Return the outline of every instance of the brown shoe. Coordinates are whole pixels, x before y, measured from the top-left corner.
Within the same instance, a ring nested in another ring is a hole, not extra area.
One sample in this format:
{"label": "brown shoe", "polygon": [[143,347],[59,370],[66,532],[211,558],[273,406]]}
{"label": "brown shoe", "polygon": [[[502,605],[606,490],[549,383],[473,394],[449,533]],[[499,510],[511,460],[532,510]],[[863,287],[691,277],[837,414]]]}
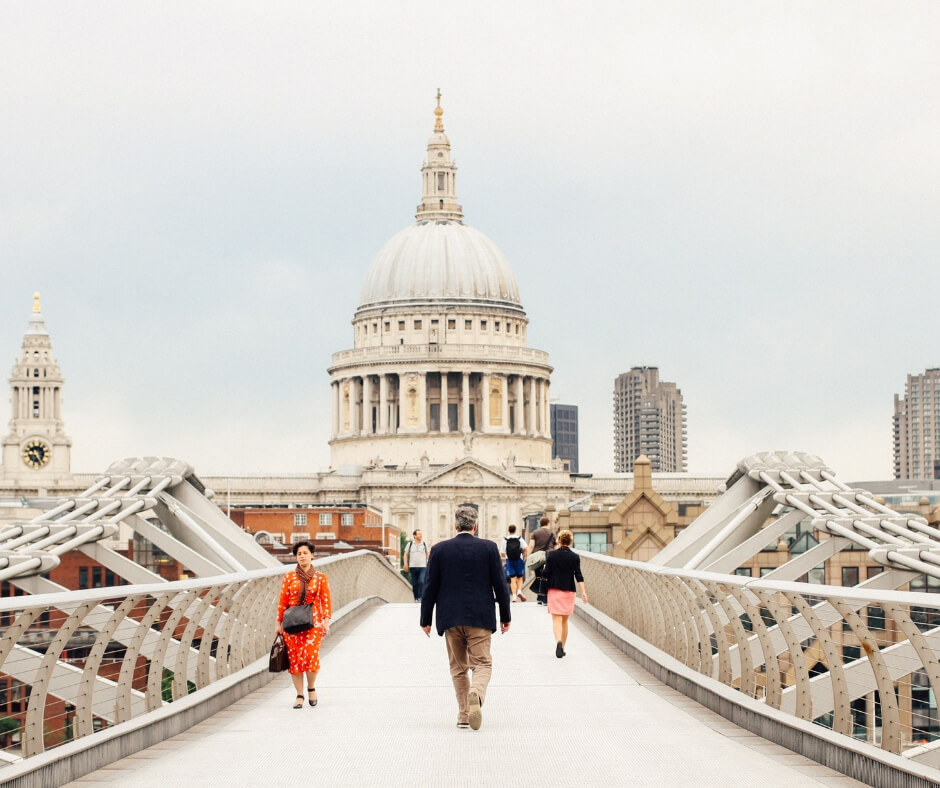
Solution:
{"label": "brown shoe", "polygon": [[468,693],[467,697],[469,710],[468,714],[469,726],[472,730],[478,730],[482,724],[482,719],[481,700],[476,690],[471,689]]}

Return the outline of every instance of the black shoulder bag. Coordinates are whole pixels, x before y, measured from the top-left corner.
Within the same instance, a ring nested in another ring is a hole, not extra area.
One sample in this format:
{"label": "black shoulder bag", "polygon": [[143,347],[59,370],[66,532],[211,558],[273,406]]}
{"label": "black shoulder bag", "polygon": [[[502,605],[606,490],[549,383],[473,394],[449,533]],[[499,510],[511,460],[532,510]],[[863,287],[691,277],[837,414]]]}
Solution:
{"label": "black shoulder bag", "polygon": [[307,581],[302,584],[298,605],[289,607],[285,612],[281,623],[284,630],[290,634],[297,634],[313,628],[315,624],[313,616],[313,608],[312,604],[303,604],[303,600],[306,598],[307,586]]}

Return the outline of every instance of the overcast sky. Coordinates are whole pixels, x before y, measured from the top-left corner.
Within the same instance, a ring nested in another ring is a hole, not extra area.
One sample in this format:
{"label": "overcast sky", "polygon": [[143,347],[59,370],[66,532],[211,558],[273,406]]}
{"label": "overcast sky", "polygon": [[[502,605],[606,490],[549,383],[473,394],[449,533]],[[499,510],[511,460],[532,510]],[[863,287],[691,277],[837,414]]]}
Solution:
{"label": "overcast sky", "polygon": [[188,2],[3,3],[0,7],[0,369],[13,369],[36,291],[66,380],[64,411],[75,471],[100,472],[115,459],[156,454],[188,460],[200,474],[310,472],[328,466],[330,354],[354,346],[351,324],[365,271],[386,240],[413,221],[436,90],[440,86],[466,221],[493,239],[514,269],[529,323],[529,345],[550,353],[553,399],[580,407],[581,470],[612,471],[612,394],[615,375],[637,365],[654,365],[681,389],[688,407],[689,471],[724,476],[751,452],[787,449],[817,453],[846,480],[891,478],[893,394],[903,394],[905,376],[940,364],[940,2],[472,2]]}

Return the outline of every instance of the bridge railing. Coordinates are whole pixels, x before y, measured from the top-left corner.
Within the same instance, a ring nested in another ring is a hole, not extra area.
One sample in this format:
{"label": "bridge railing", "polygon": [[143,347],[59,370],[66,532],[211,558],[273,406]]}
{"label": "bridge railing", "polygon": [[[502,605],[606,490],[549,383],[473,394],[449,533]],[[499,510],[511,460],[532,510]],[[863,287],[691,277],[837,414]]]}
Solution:
{"label": "bridge railing", "polygon": [[[68,742],[84,739],[193,695],[241,671],[264,672],[274,633],[278,591],[286,566],[215,577],[145,585],[127,585],[54,594],[15,596],[0,601],[0,782],[11,767]],[[358,599],[377,596],[387,601],[410,601],[410,587],[383,557],[365,550],[346,555],[318,560],[316,565],[329,579],[335,615]]]}
{"label": "bridge railing", "polygon": [[930,744],[940,736],[936,699],[940,697],[940,597],[933,594],[763,580],[741,576],[661,567],[582,552],[581,561],[592,605],[625,628],[689,668],[772,707],[880,747],[892,753],[915,754],[926,764],[935,765],[936,751]]}

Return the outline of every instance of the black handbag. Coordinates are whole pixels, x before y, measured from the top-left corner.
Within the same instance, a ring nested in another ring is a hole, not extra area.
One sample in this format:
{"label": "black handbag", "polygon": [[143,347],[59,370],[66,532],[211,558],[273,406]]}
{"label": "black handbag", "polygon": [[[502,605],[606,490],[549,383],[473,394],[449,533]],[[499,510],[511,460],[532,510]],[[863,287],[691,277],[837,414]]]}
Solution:
{"label": "black handbag", "polygon": [[[312,604],[297,604],[286,609],[283,616],[281,624],[284,631],[290,634],[297,634],[312,629],[315,625],[313,614],[313,608]],[[303,602],[306,597],[307,587],[307,583],[304,581],[299,597],[299,602]]]}
{"label": "black handbag", "polygon": [[283,672],[289,668],[289,662],[287,650],[285,642],[282,636],[278,633],[272,646],[269,658],[269,672],[276,673]]}
{"label": "black handbag", "polygon": [[286,609],[282,621],[282,626],[285,631],[290,634],[297,634],[308,630],[314,627],[312,604],[304,604],[290,607]]}

